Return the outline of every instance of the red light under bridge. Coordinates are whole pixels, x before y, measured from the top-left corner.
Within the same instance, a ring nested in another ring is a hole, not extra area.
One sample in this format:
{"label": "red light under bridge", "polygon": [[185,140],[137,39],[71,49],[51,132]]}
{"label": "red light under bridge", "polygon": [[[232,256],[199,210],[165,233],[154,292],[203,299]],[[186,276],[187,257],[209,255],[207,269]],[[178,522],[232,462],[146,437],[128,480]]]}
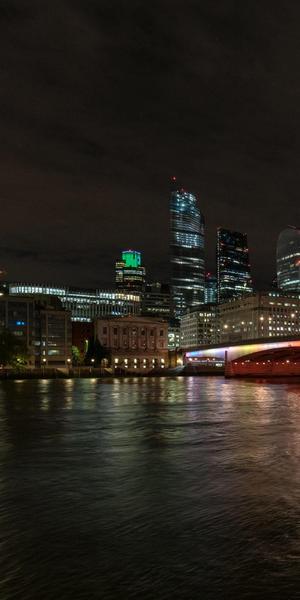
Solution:
{"label": "red light under bridge", "polygon": [[212,356],[225,361],[225,375],[228,377],[250,377],[296,376],[300,376],[300,337],[295,338],[279,338],[270,340],[263,339],[225,345],[207,346],[185,353],[184,361],[187,365],[191,360],[195,361]]}
{"label": "red light under bridge", "polygon": [[250,376],[262,376],[266,377],[281,376],[300,376],[300,347],[293,347],[289,348],[280,348],[268,351],[262,351],[247,355],[232,361],[228,362],[225,369],[225,373],[227,377]]}

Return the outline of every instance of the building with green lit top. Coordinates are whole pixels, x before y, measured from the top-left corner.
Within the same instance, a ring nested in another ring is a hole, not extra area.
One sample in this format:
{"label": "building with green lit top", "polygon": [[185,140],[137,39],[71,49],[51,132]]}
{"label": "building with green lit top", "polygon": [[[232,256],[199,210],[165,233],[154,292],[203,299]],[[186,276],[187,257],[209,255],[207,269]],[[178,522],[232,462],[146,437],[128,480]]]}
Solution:
{"label": "building with green lit top", "polygon": [[145,268],[142,264],[142,257],[141,252],[134,250],[124,250],[121,255],[121,259],[116,262],[115,269],[115,279],[117,291],[143,293],[145,286],[145,281],[146,273]]}

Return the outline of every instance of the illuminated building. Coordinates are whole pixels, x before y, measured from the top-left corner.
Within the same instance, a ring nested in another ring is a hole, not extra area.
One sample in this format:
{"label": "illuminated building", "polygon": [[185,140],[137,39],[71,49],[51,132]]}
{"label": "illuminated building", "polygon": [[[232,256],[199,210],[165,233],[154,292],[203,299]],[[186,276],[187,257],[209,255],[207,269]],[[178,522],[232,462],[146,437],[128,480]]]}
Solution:
{"label": "illuminated building", "polygon": [[56,301],[56,305],[52,306],[48,301],[35,303],[35,331],[34,335],[35,359],[36,366],[53,367],[60,367],[67,366],[71,360],[72,352],[71,312],[64,310]]}
{"label": "illuminated building", "polygon": [[168,330],[168,347],[171,352],[180,348],[180,321],[175,319],[171,319],[169,323]]}
{"label": "illuminated building", "polygon": [[216,303],[217,301],[217,278],[213,275],[210,273],[206,273],[205,278],[205,304],[209,304]]}
{"label": "illuminated building", "polygon": [[68,360],[71,356],[71,315],[69,311],[63,310],[61,304],[57,298],[45,298],[40,297],[38,301],[30,297],[2,295],[0,299],[0,329],[7,329],[27,346],[28,354],[28,366],[32,367],[37,366],[54,367],[67,366]]}
{"label": "illuminated building", "polygon": [[205,304],[197,309],[188,312],[181,317],[180,322],[180,347],[183,349],[196,348],[202,345],[218,343],[219,339],[218,305],[214,304]]}
{"label": "illuminated building", "polygon": [[95,318],[105,316],[120,316],[130,314],[140,314],[140,298],[139,294],[106,291],[98,290],[83,290],[70,287],[63,287],[44,284],[10,283],[5,285],[11,295],[30,295],[36,297],[47,295],[55,296],[59,298],[64,309],[71,311],[72,321],[92,322]]}
{"label": "illuminated building", "polygon": [[1,293],[0,304],[0,330],[7,329],[17,338],[25,344],[28,352],[28,363],[33,366],[34,364],[34,336],[35,314],[35,304],[33,298],[12,298]]}
{"label": "illuminated building", "polygon": [[115,275],[116,289],[125,293],[142,293],[144,289],[146,273],[145,268],[142,264],[141,253],[133,250],[124,250],[122,254],[121,260],[117,261],[115,267]]}
{"label": "illuminated building", "polygon": [[145,316],[150,316],[168,319],[170,318],[170,290],[169,285],[158,282],[146,284],[145,289],[143,296],[142,303],[142,314]]}
{"label": "illuminated building", "polygon": [[277,282],[278,288],[287,291],[300,291],[300,229],[295,227],[288,227],[281,232],[278,238],[277,249]]}
{"label": "illuminated building", "polygon": [[154,369],[158,369],[162,370],[168,366],[168,326],[167,322],[158,319],[143,317],[128,316],[120,318],[98,319],[95,322],[95,334],[102,346],[109,351],[111,366],[114,372],[127,373],[146,373]]}
{"label": "illuminated building", "polygon": [[171,276],[172,310],[175,318],[180,317],[187,309],[198,305],[204,302],[204,219],[198,206],[197,197],[179,186],[174,177],[170,201],[170,242]]}
{"label": "illuminated building", "polygon": [[219,303],[233,298],[242,296],[253,292],[249,260],[249,253],[247,241],[247,235],[242,233],[220,228],[217,231],[217,299]]}
{"label": "illuminated building", "polygon": [[271,292],[262,292],[233,300],[219,305],[219,316],[220,342],[238,342],[247,340],[271,337],[284,337],[296,335],[300,332],[300,295],[286,295],[283,293],[273,291]]}

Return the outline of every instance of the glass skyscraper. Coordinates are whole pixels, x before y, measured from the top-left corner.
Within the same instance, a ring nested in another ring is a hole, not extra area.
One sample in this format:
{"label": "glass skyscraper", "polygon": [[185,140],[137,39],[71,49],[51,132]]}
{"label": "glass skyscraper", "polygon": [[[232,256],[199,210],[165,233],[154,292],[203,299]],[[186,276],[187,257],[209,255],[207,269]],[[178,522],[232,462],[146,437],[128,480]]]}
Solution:
{"label": "glass skyscraper", "polygon": [[217,303],[217,278],[213,275],[210,273],[206,273],[205,278],[205,304]]}
{"label": "glass skyscraper", "polygon": [[174,317],[178,318],[189,308],[194,307],[204,302],[205,275],[204,266],[204,218],[199,209],[196,196],[178,186],[174,179],[171,193],[170,204],[170,242],[172,309]]}
{"label": "glass skyscraper", "polygon": [[220,228],[217,231],[217,299],[219,303],[247,294],[252,293],[253,291],[249,259],[249,253],[247,239],[247,234],[242,233]]}
{"label": "glass skyscraper", "polygon": [[277,246],[277,284],[278,288],[287,291],[300,291],[300,229],[295,227],[288,227],[279,234]]}

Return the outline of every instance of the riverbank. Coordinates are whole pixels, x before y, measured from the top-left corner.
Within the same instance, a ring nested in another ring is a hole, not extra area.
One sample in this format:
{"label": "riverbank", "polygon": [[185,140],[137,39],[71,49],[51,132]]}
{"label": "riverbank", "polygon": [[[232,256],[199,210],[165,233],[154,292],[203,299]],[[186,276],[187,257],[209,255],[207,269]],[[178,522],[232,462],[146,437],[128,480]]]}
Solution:
{"label": "riverbank", "polygon": [[190,376],[201,376],[214,375],[212,376],[224,375],[224,369],[209,368],[193,369],[186,367],[182,367],[152,370],[147,372],[135,371],[130,371],[114,373],[109,369],[90,367],[79,367],[77,368],[64,368],[56,369],[52,368],[20,369],[4,369],[0,370],[0,380],[18,380],[22,379],[26,380],[43,379],[61,379],[102,378],[111,378],[138,377],[151,377]]}

